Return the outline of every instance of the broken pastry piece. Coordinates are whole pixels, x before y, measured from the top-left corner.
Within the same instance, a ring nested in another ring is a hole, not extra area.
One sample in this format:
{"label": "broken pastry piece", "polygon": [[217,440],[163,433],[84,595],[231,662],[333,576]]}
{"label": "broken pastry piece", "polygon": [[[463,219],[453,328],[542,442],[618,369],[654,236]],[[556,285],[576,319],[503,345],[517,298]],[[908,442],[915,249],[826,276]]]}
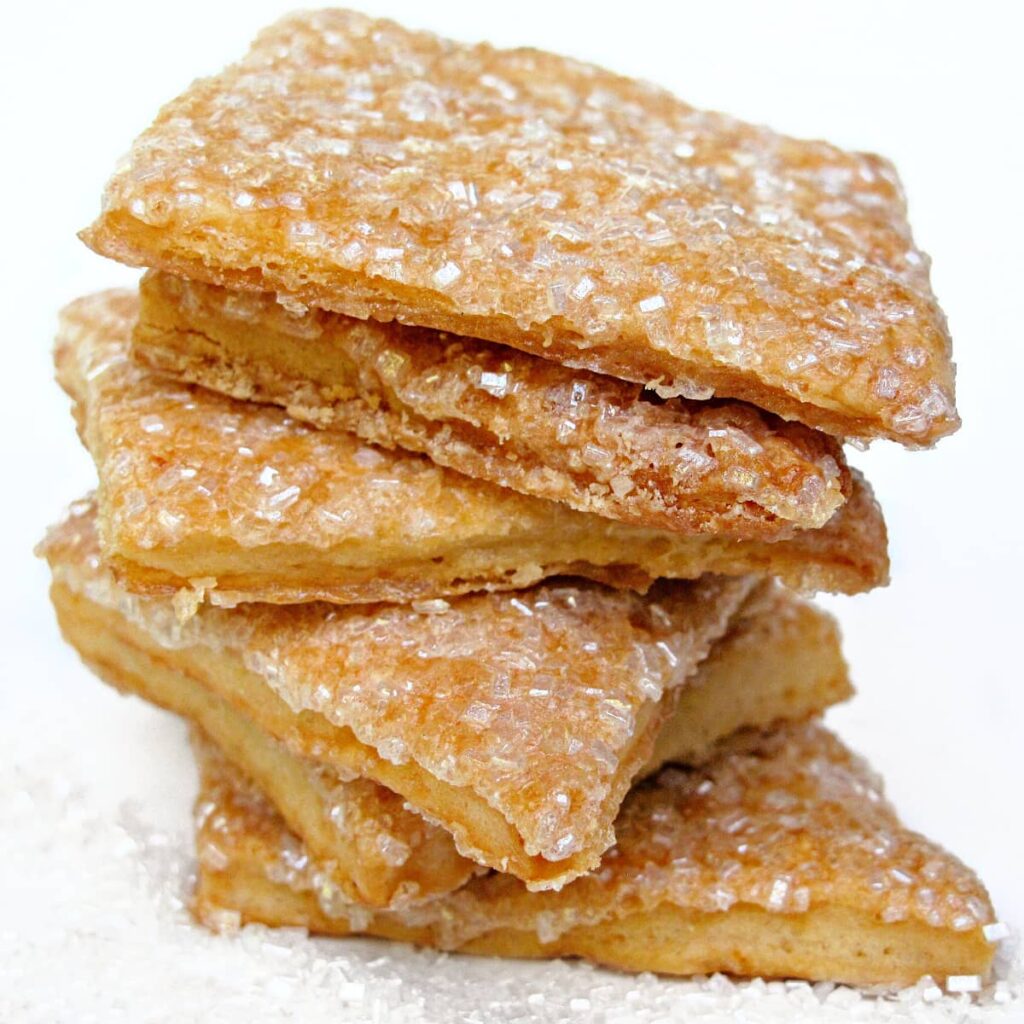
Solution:
{"label": "broken pastry piece", "polygon": [[351,12],[335,10],[291,15],[261,34],[244,60],[196,84],[161,110],[106,188],[101,216],[82,236],[92,248],[112,258],[239,290],[278,294],[292,309],[301,303],[356,317],[408,323],[501,343],[562,363],[655,387],[664,395],[733,397],[845,438],[887,437],[912,446],[926,446],[957,428],[950,335],[930,285],[927,258],[914,246],[900,183],[891,165],[879,157],[793,139],[718,114],[695,110],[661,89],[548,53],[458,44]]}
{"label": "broken pastry piece", "polygon": [[213,751],[198,746],[201,779],[196,836],[199,873],[193,909],[200,920],[215,928],[250,922],[299,927],[330,935],[366,934],[468,953],[514,957],[577,956],[625,970],[683,974],[727,973],[891,986],[910,985],[923,976],[988,975],[994,950],[982,931],[994,918],[987,892],[972,872],[939,847],[902,826],[869,768],[819,724],[790,726],[725,753],[704,769],[669,768],[628,794],[616,824],[617,840],[596,871],[554,892],[529,892],[517,879],[497,874],[476,878],[450,896],[406,910],[373,913],[323,898],[323,875],[295,852],[302,847],[260,792]]}
{"label": "broken pastry piece", "polygon": [[330,868],[327,877],[341,902],[375,908],[395,907],[428,900],[456,889],[482,868],[459,854],[449,833],[412,810],[402,797],[372,780],[343,775],[313,760],[292,755],[284,744],[267,734],[232,703],[185,672],[177,671],[164,656],[132,645],[116,615],[82,595],[55,586],[52,596],[62,634],[95,673],[124,693],[131,693],[194,721],[232,763],[260,786],[313,855]]}
{"label": "broken pastry piece", "polygon": [[[313,857],[331,868],[323,874],[320,897],[376,908],[410,905],[453,891],[481,869],[460,856],[449,833],[416,815],[397,794],[368,779],[352,779],[319,762],[296,756],[213,689],[168,663],[167,657],[134,645],[123,617],[58,583],[51,592],[63,635],[101,679],[192,720],[226,757],[261,788]],[[641,775],[655,770],[668,759],[696,764],[707,760],[739,730],[762,729],[784,720],[803,720],[848,697],[851,692],[834,622],[828,615],[776,588],[736,616],[729,633],[715,645],[687,685],[662,698],[671,709]]]}
{"label": "broken pastry piece", "polygon": [[136,597],[119,588],[102,564],[91,510],[77,507],[40,548],[52,567],[56,599],[90,601],[123,648],[107,657],[112,667],[138,650],[156,664],[199,681],[297,754],[389,787],[453,834],[458,850],[472,860],[520,876],[534,888],[555,887],[594,867],[613,839],[613,819],[632,780],[652,756],[657,735],[673,709],[672,691],[684,685],[748,600],[764,600],[773,585],[750,577],[705,577],[693,582],[658,582],[645,597],[575,580],[502,594],[475,595],[416,606],[244,605],[232,610],[204,607],[184,620],[174,599]]}
{"label": "broken pastry piece", "polygon": [[472,476],[616,520],[685,533],[713,533],[739,537],[769,537],[826,524],[849,492],[849,475],[839,444],[831,437],[738,402],[661,401],[635,384],[567,367],[502,346],[395,323],[382,324],[312,309],[298,316],[281,306],[272,295],[237,292],[153,272],[142,280],[139,322],[134,334],[134,356],[159,371],[242,398],[282,404],[297,418],[355,433],[367,441],[424,453],[434,461]]}
{"label": "broken pastry piece", "polygon": [[280,409],[235,400],[175,382],[135,365],[128,357],[129,336],[139,305],[135,295],[110,291],[78,300],[63,310],[55,353],[59,381],[74,399],[79,431],[96,464],[99,479],[98,518],[104,556],[128,590],[157,595],[188,591],[196,604],[204,597],[223,606],[252,601],[290,604],[318,600],[342,603],[425,600],[472,591],[522,588],[552,575],[571,574],[642,590],[658,577],[693,578],[705,572],[773,574],[799,589],[858,592],[886,582],[888,567],[885,525],[866,483],[854,474],[852,495],[825,527],[771,542],[647,529],[575,511],[562,504],[526,496],[442,468],[421,456],[372,448],[340,430],[320,431],[294,422]]}

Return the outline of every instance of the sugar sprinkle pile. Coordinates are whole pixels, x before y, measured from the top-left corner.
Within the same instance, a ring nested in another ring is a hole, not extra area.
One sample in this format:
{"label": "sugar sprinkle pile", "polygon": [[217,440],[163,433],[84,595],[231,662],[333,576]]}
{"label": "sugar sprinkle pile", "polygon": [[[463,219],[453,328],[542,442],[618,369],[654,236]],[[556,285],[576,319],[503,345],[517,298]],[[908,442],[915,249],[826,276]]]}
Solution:
{"label": "sugar sprinkle pile", "polygon": [[[679,1019],[724,1022],[741,1018],[753,1024],[807,1018],[817,1021],[982,1022],[1008,1020],[1024,1007],[1024,968],[1013,936],[1001,942],[993,983],[974,993],[976,978],[949,979],[947,994],[929,978],[897,994],[879,995],[830,984],[730,980],[722,976],[684,980],[630,976],[568,961],[533,963],[455,956],[366,940],[311,939],[303,931],[247,926],[231,936],[214,936],[195,926],[186,909],[193,859],[189,814],[193,776],[184,728],[168,716],[97,688],[83,688],[73,699],[74,713],[43,721],[43,704],[14,705],[0,723],[0,738],[13,766],[0,777],[0,834],[6,871],[0,876],[0,896],[7,912],[0,933],[0,1019],[132,1022],[155,1019],[238,1022],[287,1016],[307,1022],[383,1021],[404,1022],[594,1021],[603,1024]],[[125,788],[124,769],[135,764],[131,799],[119,803],[108,794]],[[161,807],[162,821],[149,817]]]}

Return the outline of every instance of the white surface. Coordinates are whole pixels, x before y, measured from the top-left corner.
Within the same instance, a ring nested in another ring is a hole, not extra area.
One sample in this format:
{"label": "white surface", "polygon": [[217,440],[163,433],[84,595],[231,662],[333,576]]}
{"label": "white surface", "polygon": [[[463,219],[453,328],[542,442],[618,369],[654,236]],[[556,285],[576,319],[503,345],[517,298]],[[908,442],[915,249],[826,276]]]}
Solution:
{"label": "white surface", "polygon": [[[842,617],[859,696],[831,722],[884,773],[905,820],[956,851],[988,881],[1000,916],[1018,928],[1023,924],[1021,781],[1024,693],[1020,649],[1024,547],[1020,519],[1024,357],[1019,310],[1024,283],[1021,22],[1011,4],[654,3],[374,3],[365,9],[461,38],[549,47],[659,81],[689,100],[790,132],[884,153],[895,161],[907,187],[917,239],[934,258],[933,280],[954,335],[963,430],[930,453],[908,453],[888,444],[852,456],[874,482],[888,517],[893,555],[893,585],[869,596],[827,602]],[[4,133],[2,175],[5,386],[3,397],[3,643],[0,649],[0,1018],[7,1020],[156,1020],[201,1018],[204,998],[233,1020],[290,1001],[285,987],[272,991],[274,954],[221,945],[183,924],[167,891],[140,883],[147,851],[128,842],[123,871],[113,870],[124,798],[136,798],[139,817],[173,837],[167,863],[180,866],[193,780],[180,728],[149,708],[120,700],[94,683],[60,642],[45,598],[46,572],[28,553],[47,522],[92,482],[91,466],[75,441],[65,401],[51,381],[49,346],[58,305],[84,291],[133,280],[134,274],[90,254],[73,236],[91,218],[113,163],[165,99],[242,52],[253,32],[288,8],[261,0],[238,4],[181,0],[173,4],[97,2],[22,6],[5,18],[0,65]],[[423,1019],[470,1008],[492,988],[505,1001],[517,985],[546,991],[554,1002],[519,1006],[543,1019],[598,1017],[606,996],[617,1006],[615,1020],[746,1005],[752,1021],[784,1011],[739,989],[713,1003],[679,983],[628,980],[567,965],[504,967],[493,975],[467,961],[405,954],[373,967],[384,946],[320,944],[281,954],[280,978],[300,979],[301,1007],[331,1005],[340,1017],[362,1018],[408,998]],[[345,1000],[339,973],[315,980],[317,959],[338,964],[381,997]],[[590,1011],[567,999],[605,984],[611,986]],[[892,1004],[855,1003],[846,1016],[892,1014]],[[954,1019],[959,1011],[944,1003],[930,1011],[936,1019]],[[28,786],[35,803],[11,793]]]}

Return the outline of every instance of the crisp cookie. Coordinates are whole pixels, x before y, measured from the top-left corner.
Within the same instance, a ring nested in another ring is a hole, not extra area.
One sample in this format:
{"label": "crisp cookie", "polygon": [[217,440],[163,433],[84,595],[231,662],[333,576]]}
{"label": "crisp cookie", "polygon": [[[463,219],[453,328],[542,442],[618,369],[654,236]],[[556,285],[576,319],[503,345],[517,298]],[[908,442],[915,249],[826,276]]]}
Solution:
{"label": "crisp cookie", "polygon": [[237,289],[276,293],[288,307],[315,306],[356,317],[400,321],[507,344],[570,365],[657,387],[663,394],[734,397],[840,436],[926,446],[957,428],[950,336],[929,281],[928,260],[913,244],[902,189],[892,166],[880,157],[794,139],[719,114],[696,110],[659,88],[549,53],[459,44],[346,10],[292,14],[260,34],[246,58],[213,77],[198,81],[160,111],[108,184],[98,220],[81,235],[94,249],[115,259]]}
{"label": "crisp cookie", "polygon": [[849,495],[850,475],[837,440],[741,402],[664,401],[635,384],[566,366],[503,346],[392,322],[364,321],[315,309],[296,316],[267,294],[242,293],[152,272],[140,284],[140,317],[134,333],[133,355],[155,369],[241,398],[275,402],[302,420],[357,433],[370,442],[424,453],[437,463],[503,486],[617,520],[679,532],[769,538],[825,524]]}
{"label": "crisp cookie", "polygon": [[303,928],[329,935],[366,934],[468,953],[515,957],[578,956],[625,970],[686,974],[728,973],[892,986],[911,985],[923,976],[986,978],[995,952],[983,929],[995,919],[987,892],[974,874],[939,846],[905,828],[883,796],[877,776],[824,727],[812,724],[783,728],[697,770],[667,769],[629,794],[617,819],[617,845],[605,854],[598,869],[555,892],[530,892],[514,878],[495,874],[475,879],[448,897],[404,911],[376,913],[324,904],[315,865],[296,864],[292,854],[297,841],[261,794],[213,752],[198,749],[202,780],[196,840],[199,872],[193,910],[211,927],[250,922]]}
{"label": "crisp cookie", "polygon": [[867,485],[854,473],[851,496],[825,527],[769,542],[643,528],[575,511],[559,503],[529,497],[444,469],[422,457],[371,446],[340,430],[318,431],[294,421],[282,410],[219,396],[136,366],[128,357],[128,338],[139,304],[128,292],[107,292],[79,299],[63,310],[55,352],[58,380],[73,399],[80,433],[96,464],[99,481],[97,515],[104,556],[127,589],[160,596],[179,593],[184,607],[208,601],[224,606],[255,601],[289,604],[319,600],[341,603],[425,601],[477,590],[514,590],[555,575],[578,575],[644,591],[657,577],[694,578],[705,572],[774,574],[801,590],[864,591],[887,581],[888,565],[885,523]]}
{"label": "crisp cookie", "polygon": [[[61,584],[54,584],[51,595],[62,633],[91,669],[120,691],[136,695],[192,720],[236,767],[257,784],[321,867],[320,899],[348,905],[391,909],[423,902],[457,889],[482,868],[459,854],[450,833],[426,820],[398,795],[370,779],[355,778],[313,758],[294,755],[285,743],[268,733],[243,709],[182,669],[171,652],[152,650],[123,615]],[[852,693],[834,621],[824,613],[776,588],[759,601],[752,601],[699,667],[690,683],[661,699],[669,709],[650,758],[639,774],[649,774],[667,761],[706,762],[740,730],[764,728],[780,722],[806,719]]]}
{"label": "crisp cookie", "polygon": [[93,512],[86,502],[52,530],[40,550],[52,567],[54,583],[107,610],[134,648],[196,679],[302,756],[315,758],[341,773],[369,778],[394,790],[453,834],[459,851],[473,860],[519,876],[535,887],[557,886],[591,868],[614,839],[613,820],[632,779],[650,759],[658,733],[672,710],[672,692],[685,685],[749,599],[764,599],[773,585],[750,577],[704,577],[695,582],[659,583],[645,596],[572,580],[504,594],[474,595],[422,606],[243,605],[231,610],[203,607],[188,616],[173,599],[135,596],[119,587],[101,562]]}

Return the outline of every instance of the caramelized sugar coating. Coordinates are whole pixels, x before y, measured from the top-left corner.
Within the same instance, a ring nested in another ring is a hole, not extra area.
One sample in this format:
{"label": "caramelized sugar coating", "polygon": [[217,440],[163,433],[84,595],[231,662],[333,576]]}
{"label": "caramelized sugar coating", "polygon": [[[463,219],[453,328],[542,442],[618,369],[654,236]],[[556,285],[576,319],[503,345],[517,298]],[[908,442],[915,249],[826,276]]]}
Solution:
{"label": "caramelized sugar coating", "polygon": [[[99,604],[57,582],[50,593],[63,635],[98,676],[123,692],[134,694],[194,721],[229,760],[264,792],[287,824],[316,860],[329,867],[318,887],[322,899],[375,908],[396,907],[432,899],[459,887],[479,870],[473,862],[460,856],[449,833],[419,817],[396,793],[368,779],[353,778],[320,761],[295,755],[250,715],[178,665],[173,652],[159,651],[138,641],[137,630],[121,613]],[[664,761],[705,762],[739,729],[765,728],[784,720],[802,720],[849,696],[851,691],[834,621],[826,614],[776,588],[759,601],[749,600],[731,629],[698,668],[690,684],[661,698],[669,710],[643,774],[656,770]]]}
{"label": "caramelized sugar coating", "polygon": [[119,260],[225,286],[260,291],[357,317],[406,322],[511,345],[571,365],[658,387],[664,393],[738,398],[838,435],[926,445],[957,428],[950,343],[944,318],[930,287],[927,258],[914,246],[898,176],[882,158],[798,140],[686,105],[661,89],[548,53],[457,44],[348,11],[293,14],[261,34],[246,57],[217,76],[196,82],[160,112],[106,188],[101,216],[82,236],[95,250]]}
{"label": "caramelized sugar coating", "polygon": [[607,376],[576,370],[502,346],[395,323],[364,321],[319,310],[291,313],[268,294],[233,291],[154,272],[142,281],[140,318],[134,336],[135,356],[160,371],[234,395],[284,405],[298,418],[356,433],[370,442],[426,453],[436,463],[515,489],[618,520],[687,533],[710,532],[741,536],[775,536],[794,525],[807,528],[824,526],[849,491],[849,475],[838,442],[820,432],[782,421],[743,402],[646,401],[642,387]]}
{"label": "caramelized sugar coating", "polygon": [[519,956],[580,955],[626,969],[686,973],[721,971],[874,984],[910,984],[923,975],[987,974],[994,951],[981,930],[994,919],[988,895],[975,875],[941,848],[902,826],[869,768],[820,725],[781,728],[698,770],[666,769],[654,781],[634,789],[624,803],[616,826],[618,839],[597,870],[556,892],[531,893],[510,876],[491,874],[436,902],[393,913],[350,912],[319,899],[316,869],[294,862],[294,838],[262,795],[220,759],[199,749],[202,788],[196,834],[200,873],[196,902],[198,916],[213,925],[224,923],[226,910],[237,920],[301,926],[332,934],[365,933],[476,953]]}
{"label": "caramelized sugar coating", "polygon": [[[313,856],[330,867],[329,879],[337,901],[377,908],[396,907],[434,898],[459,887],[481,868],[459,854],[449,833],[411,809],[402,797],[374,781],[341,774],[317,762],[298,757],[224,697],[175,665],[173,652],[161,654],[133,641],[133,629],[118,613],[58,584],[50,591],[62,634],[94,672],[120,691],[138,696],[195,722],[234,764],[260,787]],[[322,888],[326,899],[328,887],[326,876]]]}
{"label": "caramelized sugar coating", "polygon": [[129,590],[165,595],[185,588],[225,606],[248,600],[290,604],[321,599],[337,603],[426,600],[471,591],[523,587],[551,575],[571,573],[644,590],[657,576],[694,578],[708,571],[726,574],[771,573],[800,588],[858,592],[886,582],[888,567],[884,522],[867,486],[854,476],[852,495],[825,527],[771,542],[647,529],[575,511],[562,504],[530,497],[447,470],[420,456],[374,448],[339,430],[319,431],[293,421],[282,410],[227,398],[143,370],[128,359],[129,335],[139,302],[130,293],[110,292],[79,299],[63,311],[56,349],[58,380],[74,399],[81,434],[96,463],[99,479],[99,521],[104,554]]}
{"label": "caramelized sugar coating", "polygon": [[452,831],[461,852],[479,862],[514,872],[536,886],[557,885],[592,867],[614,839],[612,822],[631,781],[651,755],[657,733],[672,708],[662,697],[686,682],[759,584],[754,578],[705,577],[693,583],[658,583],[646,597],[593,584],[564,582],[506,594],[471,596],[417,606],[244,605],[232,610],[204,607],[183,622],[173,600],[136,597],[118,588],[101,563],[92,510],[81,506],[51,532],[42,549],[59,584],[119,614],[132,628],[131,641],[155,657],[163,657],[247,711],[262,727],[289,742],[295,752],[385,784]]}

